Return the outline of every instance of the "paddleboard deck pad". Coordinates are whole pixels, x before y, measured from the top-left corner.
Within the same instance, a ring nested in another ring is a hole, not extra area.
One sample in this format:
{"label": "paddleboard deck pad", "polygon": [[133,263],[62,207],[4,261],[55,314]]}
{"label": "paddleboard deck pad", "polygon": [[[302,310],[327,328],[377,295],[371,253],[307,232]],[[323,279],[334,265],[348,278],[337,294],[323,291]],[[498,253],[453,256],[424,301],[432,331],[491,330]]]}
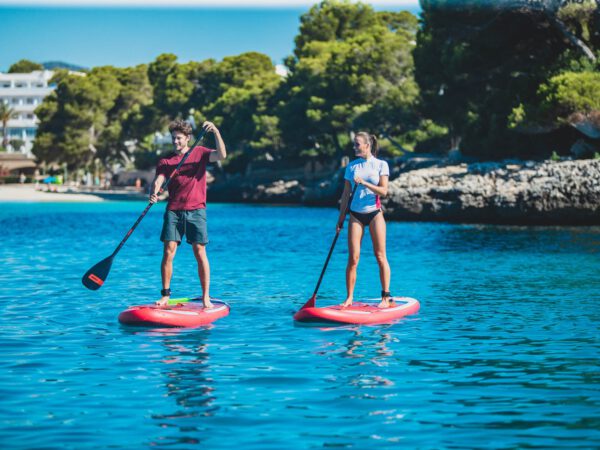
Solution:
{"label": "paddleboard deck pad", "polygon": [[294,316],[294,320],[301,322],[313,322],[347,324],[383,324],[392,322],[406,316],[417,313],[420,308],[420,303],[415,299],[407,297],[393,297],[394,303],[388,308],[377,308],[379,301],[371,303],[361,302],[355,302],[350,306],[345,308],[339,305],[335,305],[320,307],[309,307],[299,310]]}
{"label": "paddleboard deck pad", "polygon": [[230,308],[228,304],[222,301],[212,300],[214,307],[209,309],[204,308],[200,298],[186,298],[182,299],[171,299],[167,306],[161,307],[151,304],[132,306],[119,314],[118,319],[122,324],[133,326],[187,327],[192,328],[207,325],[229,314]]}

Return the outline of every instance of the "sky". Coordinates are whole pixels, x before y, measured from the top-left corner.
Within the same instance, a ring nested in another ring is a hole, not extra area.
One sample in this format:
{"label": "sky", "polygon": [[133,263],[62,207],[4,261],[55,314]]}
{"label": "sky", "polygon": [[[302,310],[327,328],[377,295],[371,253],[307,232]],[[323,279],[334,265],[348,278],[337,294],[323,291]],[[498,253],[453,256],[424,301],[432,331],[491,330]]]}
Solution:
{"label": "sky", "polygon": [[[217,60],[249,51],[257,51],[268,55],[275,64],[281,64],[284,58],[292,53],[302,14],[308,11],[315,2],[304,0],[116,0],[0,0],[0,72],[6,72],[11,64],[21,59],[28,59],[36,62],[61,61],[89,68],[104,65],[127,67],[150,62],[162,53],[173,53],[183,62],[213,58]],[[420,8],[417,0],[380,0],[368,2],[378,10],[408,10],[418,15]]]}

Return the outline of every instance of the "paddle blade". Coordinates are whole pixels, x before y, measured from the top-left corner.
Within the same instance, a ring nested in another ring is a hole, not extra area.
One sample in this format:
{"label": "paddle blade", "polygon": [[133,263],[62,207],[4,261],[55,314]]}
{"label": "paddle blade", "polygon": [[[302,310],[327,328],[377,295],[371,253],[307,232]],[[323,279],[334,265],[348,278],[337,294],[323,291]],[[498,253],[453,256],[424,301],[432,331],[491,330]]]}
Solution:
{"label": "paddle blade", "polygon": [[315,306],[316,300],[316,296],[315,294],[302,306],[301,310],[306,308],[310,308]]}
{"label": "paddle blade", "polygon": [[104,283],[108,275],[114,258],[110,256],[99,262],[86,272],[82,278],[82,282],[85,287],[91,290],[96,290],[100,288]]}

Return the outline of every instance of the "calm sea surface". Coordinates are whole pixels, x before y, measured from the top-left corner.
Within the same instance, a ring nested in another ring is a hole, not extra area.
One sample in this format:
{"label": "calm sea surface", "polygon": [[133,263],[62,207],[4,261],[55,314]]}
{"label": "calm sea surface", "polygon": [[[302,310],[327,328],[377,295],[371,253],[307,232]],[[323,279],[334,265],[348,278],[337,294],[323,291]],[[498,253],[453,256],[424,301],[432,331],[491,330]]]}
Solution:
{"label": "calm sea surface", "polygon": [[[128,328],[117,323],[118,313],[129,305],[150,302],[159,297],[161,245],[158,239],[164,205],[154,206],[115,260],[109,278],[101,290],[91,293],[79,283],[83,272],[111,253],[146,205],[134,202],[93,204],[0,204],[0,225],[2,232],[0,286],[2,329],[0,336],[0,447],[4,449],[101,448],[229,449],[384,448],[600,448],[600,228],[526,228],[438,224],[388,223],[388,248],[394,294],[419,298],[422,306],[419,314],[387,326],[306,327],[294,325],[292,314],[310,297],[335,231],[337,211],[331,209],[211,204],[208,209],[213,296],[231,303],[231,314],[208,328],[172,331]],[[337,303],[344,298],[345,230],[322,284],[317,304]],[[194,259],[189,245],[181,245],[175,263],[173,296],[191,296],[200,294]],[[381,291],[369,236],[365,237],[355,297],[374,298]]]}

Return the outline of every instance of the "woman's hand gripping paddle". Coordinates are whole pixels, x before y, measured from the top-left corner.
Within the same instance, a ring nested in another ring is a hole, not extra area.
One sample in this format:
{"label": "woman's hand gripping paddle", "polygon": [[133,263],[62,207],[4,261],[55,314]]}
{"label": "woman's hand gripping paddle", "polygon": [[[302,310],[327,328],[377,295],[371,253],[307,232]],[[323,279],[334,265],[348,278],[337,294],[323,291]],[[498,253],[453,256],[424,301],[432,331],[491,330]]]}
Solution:
{"label": "woman's hand gripping paddle", "polygon": [[[138,225],[145,216],[154,203],[149,202],[144,210],[111,255],[96,264],[83,275],[82,282],[85,287],[91,290],[97,290],[103,285],[109,273],[114,258]],[[194,149],[204,137],[206,131],[202,129],[197,138],[170,176],[163,183],[158,193],[160,194],[165,191],[169,183],[177,174],[180,169]]]}
{"label": "woman's hand gripping paddle", "polygon": [[[322,270],[317,284],[313,294],[311,298],[303,305],[301,309],[303,309],[315,306],[317,293],[323,278],[325,272],[332,254],[334,248],[341,231],[341,227],[340,229],[336,231],[336,234],[330,248],[329,252]],[[358,184],[356,182],[349,198],[346,206],[344,212],[344,218],[348,213],[352,200],[357,188]]]}

